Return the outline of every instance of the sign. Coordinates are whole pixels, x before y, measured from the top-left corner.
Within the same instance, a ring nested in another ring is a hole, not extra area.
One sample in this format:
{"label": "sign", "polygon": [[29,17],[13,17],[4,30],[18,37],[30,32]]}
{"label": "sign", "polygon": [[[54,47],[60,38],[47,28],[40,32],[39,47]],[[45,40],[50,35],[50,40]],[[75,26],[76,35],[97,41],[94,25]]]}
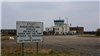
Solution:
{"label": "sign", "polygon": [[43,29],[43,22],[34,22],[22,21],[18,21],[16,22],[17,36],[17,43],[21,43],[30,42],[41,42],[42,41]]}

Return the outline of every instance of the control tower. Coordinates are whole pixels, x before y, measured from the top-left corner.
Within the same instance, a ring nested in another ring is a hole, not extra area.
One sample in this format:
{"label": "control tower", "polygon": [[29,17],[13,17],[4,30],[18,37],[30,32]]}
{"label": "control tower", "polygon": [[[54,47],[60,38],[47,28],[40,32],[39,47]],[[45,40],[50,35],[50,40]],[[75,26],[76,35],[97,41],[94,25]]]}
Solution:
{"label": "control tower", "polygon": [[54,20],[54,22],[55,26],[59,26],[64,25],[64,20]]}

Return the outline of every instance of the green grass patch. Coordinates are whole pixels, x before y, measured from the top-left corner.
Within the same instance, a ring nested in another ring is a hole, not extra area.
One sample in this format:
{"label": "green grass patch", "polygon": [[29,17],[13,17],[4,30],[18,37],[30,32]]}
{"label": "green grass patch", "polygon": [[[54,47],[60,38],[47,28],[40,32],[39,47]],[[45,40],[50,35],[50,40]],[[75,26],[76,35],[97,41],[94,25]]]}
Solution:
{"label": "green grass patch", "polygon": [[78,37],[98,37],[96,35],[92,34],[80,34],[82,35],[78,35]]}

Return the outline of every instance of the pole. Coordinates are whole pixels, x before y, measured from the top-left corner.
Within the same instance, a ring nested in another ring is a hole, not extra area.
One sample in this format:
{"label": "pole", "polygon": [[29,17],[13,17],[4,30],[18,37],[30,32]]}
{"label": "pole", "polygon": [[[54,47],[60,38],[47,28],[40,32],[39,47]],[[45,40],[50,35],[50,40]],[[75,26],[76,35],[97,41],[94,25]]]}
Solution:
{"label": "pole", "polygon": [[22,43],[22,56],[24,56],[24,43]]}
{"label": "pole", "polygon": [[61,17],[59,17],[59,20],[61,20]]}
{"label": "pole", "polygon": [[36,43],[37,47],[36,55],[38,56],[38,42]]}
{"label": "pole", "polygon": [[68,17],[67,19],[67,25],[68,23]]}

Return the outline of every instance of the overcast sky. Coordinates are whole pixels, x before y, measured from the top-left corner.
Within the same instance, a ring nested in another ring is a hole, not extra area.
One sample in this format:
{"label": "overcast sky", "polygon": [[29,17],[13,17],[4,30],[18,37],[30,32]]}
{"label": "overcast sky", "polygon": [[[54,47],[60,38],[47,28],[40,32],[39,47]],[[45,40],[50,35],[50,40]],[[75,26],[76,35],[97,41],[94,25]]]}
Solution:
{"label": "overcast sky", "polygon": [[53,20],[58,19],[59,19],[60,16],[61,18],[61,19],[65,20],[65,24],[66,22],[66,18],[68,18],[68,23],[72,25],[73,27],[80,26],[85,28],[85,31],[91,31],[95,30],[100,27],[99,24],[100,26],[99,21],[99,2],[97,1],[70,1],[68,2],[2,2],[2,29],[15,29],[16,27],[16,21],[31,21],[44,22],[44,28],[47,27],[53,26],[54,24]]}

